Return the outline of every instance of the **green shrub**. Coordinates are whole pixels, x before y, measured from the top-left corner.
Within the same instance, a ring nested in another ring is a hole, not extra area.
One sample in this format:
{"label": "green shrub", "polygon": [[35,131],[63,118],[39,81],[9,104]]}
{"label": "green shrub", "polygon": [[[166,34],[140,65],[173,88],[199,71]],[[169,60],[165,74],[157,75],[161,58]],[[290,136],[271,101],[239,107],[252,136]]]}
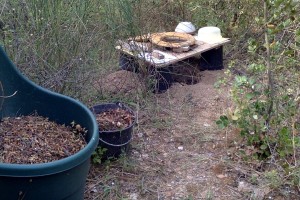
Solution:
{"label": "green shrub", "polygon": [[[281,159],[288,159],[292,158],[295,165],[297,164],[296,153],[299,148],[300,143],[299,132],[299,107],[300,101],[299,78],[299,55],[298,44],[299,30],[297,30],[300,20],[295,18],[296,12],[294,5],[299,8],[294,1],[271,1],[266,5],[271,19],[257,18],[257,26],[266,24],[265,44],[259,43],[260,39],[250,38],[248,44],[248,57],[251,58],[248,65],[242,68],[244,75],[233,75],[230,70],[228,73],[234,77],[230,93],[233,105],[227,115],[221,116],[217,123],[221,127],[225,127],[231,125],[238,127],[242,136],[246,139],[247,145],[251,147],[253,151],[247,152],[247,156],[253,156],[254,158],[265,159],[270,156]],[[237,67],[233,60],[228,69],[233,69]]]}

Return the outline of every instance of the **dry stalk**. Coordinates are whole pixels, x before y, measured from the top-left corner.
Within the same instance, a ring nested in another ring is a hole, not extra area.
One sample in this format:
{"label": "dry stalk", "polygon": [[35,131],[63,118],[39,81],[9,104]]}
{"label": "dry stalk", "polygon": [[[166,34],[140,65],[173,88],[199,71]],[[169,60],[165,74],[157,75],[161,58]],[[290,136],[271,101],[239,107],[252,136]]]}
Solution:
{"label": "dry stalk", "polygon": [[17,94],[17,91],[15,91],[12,95],[4,96],[0,96],[0,98],[4,98],[3,99],[12,97]]}
{"label": "dry stalk", "polygon": [[[7,98],[14,97],[12,96],[16,95],[17,91],[16,91],[11,95],[6,96],[2,96],[0,95],[1,100],[0,98],[0,109],[1,111],[4,101],[4,99]],[[4,91],[3,86],[0,80],[0,94],[4,94]]]}
{"label": "dry stalk", "polygon": [[[297,132],[296,125],[298,123],[298,119],[296,119],[300,116],[296,115],[295,115],[292,120],[292,138],[293,152],[294,166],[297,167],[297,163],[296,150],[297,147],[296,146],[295,139],[299,133]],[[299,110],[300,106],[300,101],[295,99],[295,100],[297,103],[296,109]],[[296,96],[296,98],[299,98],[300,96],[299,91],[300,93],[300,90],[298,90]]]}
{"label": "dry stalk", "polygon": [[[4,98],[0,97],[1,98],[0,103],[0,111],[2,109],[3,101],[4,103]],[[1,81],[0,82],[0,93],[3,94],[4,93],[3,88]]]}
{"label": "dry stalk", "polygon": [[268,19],[268,15],[267,0],[264,0],[264,11],[265,35],[265,40],[267,52],[267,62],[268,80],[268,87],[270,91],[270,94],[268,95],[270,102],[270,104],[268,110],[268,116],[266,122],[268,126],[271,118],[273,104],[274,90],[274,85],[272,71],[272,67],[270,57],[271,57],[270,52],[270,47],[268,34],[267,27]]}

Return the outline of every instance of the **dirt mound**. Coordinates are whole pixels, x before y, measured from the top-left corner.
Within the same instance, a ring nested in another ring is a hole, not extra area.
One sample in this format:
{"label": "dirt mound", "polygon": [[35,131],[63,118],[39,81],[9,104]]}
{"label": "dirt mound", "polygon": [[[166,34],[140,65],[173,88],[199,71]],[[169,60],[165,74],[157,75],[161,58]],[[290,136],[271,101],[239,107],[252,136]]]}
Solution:
{"label": "dirt mound", "polygon": [[141,92],[145,90],[145,85],[141,77],[136,73],[124,70],[120,70],[112,73],[98,80],[95,85],[96,88],[106,94],[113,95],[125,95],[123,96],[133,95]]}
{"label": "dirt mound", "polygon": [[177,66],[175,65],[173,72],[173,78],[175,82],[183,83],[186,84],[190,85],[198,83],[201,79],[201,73],[200,69],[196,66],[190,65],[186,65],[186,63],[184,63],[182,64]]}

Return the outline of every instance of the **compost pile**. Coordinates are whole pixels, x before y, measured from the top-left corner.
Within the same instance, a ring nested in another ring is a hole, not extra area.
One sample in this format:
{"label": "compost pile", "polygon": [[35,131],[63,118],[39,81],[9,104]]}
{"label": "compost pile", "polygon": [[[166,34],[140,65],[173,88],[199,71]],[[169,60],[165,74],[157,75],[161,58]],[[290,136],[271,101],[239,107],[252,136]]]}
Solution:
{"label": "compost pile", "polygon": [[3,118],[0,124],[0,162],[4,163],[27,164],[46,163],[64,158],[74,154],[84,148],[86,143],[82,135],[87,131],[79,125],[73,124],[69,126],[61,125],[40,116],[32,115],[31,116],[27,116]]}
{"label": "compost pile", "polygon": [[100,132],[101,131],[110,131],[121,130],[125,128],[130,126],[133,122],[134,120],[134,116],[130,111],[120,108],[116,108],[118,109],[110,109],[106,111],[96,114],[96,119],[99,125]]}

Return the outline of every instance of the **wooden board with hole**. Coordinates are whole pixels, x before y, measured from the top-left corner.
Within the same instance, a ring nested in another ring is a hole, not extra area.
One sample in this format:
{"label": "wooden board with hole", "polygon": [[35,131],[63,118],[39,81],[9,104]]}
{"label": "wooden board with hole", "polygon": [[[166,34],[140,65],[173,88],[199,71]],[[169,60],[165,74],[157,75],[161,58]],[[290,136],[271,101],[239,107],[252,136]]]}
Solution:
{"label": "wooden board with hole", "polygon": [[[123,53],[132,57],[145,61],[145,63],[149,64],[157,68],[165,67],[178,62],[184,60],[188,58],[200,56],[201,54],[210,50],[218,48],[230,42],[229,38],[224,38],[223,40],[217,43],[212,44],[206,43],[202,41],[196,40],[195,45],[191,46],[189,51],[181,52],[178,53],[171,50],[163,49],[161,49],[148,43],[138,42],[133,42],[135,43],[130,42],[118,41],[118,46],[116,46],[116,50],[117,49]],[[146,55],[151,54],[151,52],[148,52],[150,47],[151,49],[152,47],[152,52],[158,52],[164,55],[164,57],[169,57],[169,59],[164,59],[163,61],[159,62],[158,63],[156,59],[147,59]]]}

